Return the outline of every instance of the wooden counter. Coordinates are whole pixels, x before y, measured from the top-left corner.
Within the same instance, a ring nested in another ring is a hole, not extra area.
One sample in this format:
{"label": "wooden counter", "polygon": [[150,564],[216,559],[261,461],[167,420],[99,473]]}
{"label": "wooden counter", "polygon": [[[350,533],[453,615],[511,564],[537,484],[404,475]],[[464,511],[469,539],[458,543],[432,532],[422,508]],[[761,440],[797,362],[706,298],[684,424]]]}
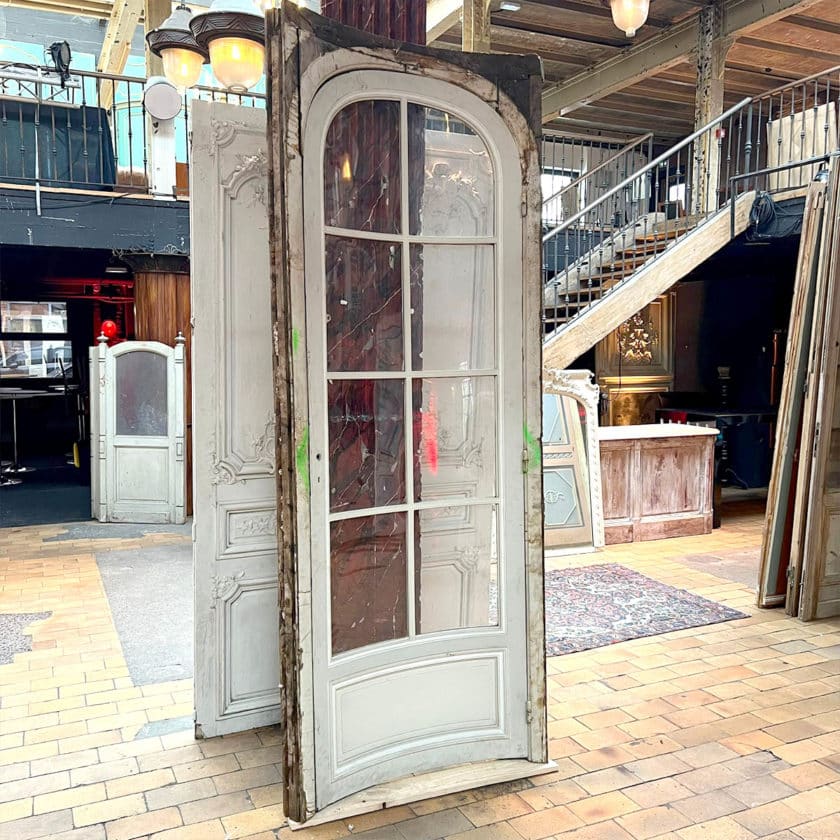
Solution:
{"label": "wooden counter", "polygon": [[607,544],[641,541],[710,533],[712,529],[714,443],[718,429],[680,424],[645,425],[600,427],[599,432],[605,535]]}

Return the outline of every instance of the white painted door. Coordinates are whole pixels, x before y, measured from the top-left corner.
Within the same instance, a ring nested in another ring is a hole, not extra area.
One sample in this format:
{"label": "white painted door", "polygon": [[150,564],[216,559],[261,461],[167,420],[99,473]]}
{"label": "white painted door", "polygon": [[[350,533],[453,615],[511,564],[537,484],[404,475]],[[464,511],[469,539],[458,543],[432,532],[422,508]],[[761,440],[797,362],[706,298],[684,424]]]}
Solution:
{"label": "white painted door", "polygon": [[453,84],[380,71],[354,71],[327,82],[312,100],[303,137],[310,443],[315,763],[318,808],[382,781],[467,762],[528,756],[528,739],[523,450],[523,316],[519,154],[509,133],[492,109]]}
{"label": "white painted door", "polygon": [[93,492],[99,496],[92,505],[94,515],[102,521],[149,523],[183,523],[185,517],[184,355],[182,339],[172,348],[158,342],[123,342],[110,349],[103,340],[91,355],[98,375],[90,380],[98,389],[94,414],[98,427],[96,478],[92,483]]}
{"label": "white painted door", "polygon": [[587,545],[593,542],[588,453],[586,447],[586,408],[571,395],[546,393],[543,397],[543,432],[545,535],[545,547],[557,548]]}
{"label": "white painted door", "polygon": [[191,259],[191,293],[193,322],[194,558],[195,582],[195,674],[196,732],[205,738],[278,722],[280,715],[276,531],[268,225],[266,205],[266,114],[260,109],[195,101],[192,105],[192,137],[190,179],[191,234],[194,244]]}

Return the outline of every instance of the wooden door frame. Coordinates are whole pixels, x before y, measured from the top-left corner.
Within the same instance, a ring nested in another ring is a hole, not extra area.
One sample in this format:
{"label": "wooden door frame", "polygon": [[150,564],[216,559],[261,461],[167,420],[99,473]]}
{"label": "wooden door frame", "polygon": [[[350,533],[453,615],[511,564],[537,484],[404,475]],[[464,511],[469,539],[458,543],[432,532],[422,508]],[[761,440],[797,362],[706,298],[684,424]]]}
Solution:
{"label": "wooden door frame", "polygon": [[[281,664],[284,715],[283,768],[285,774],[284,811],[292,821],[312,821],[316,796],[311,602],[309,397],[307,389],[304,222],[302,213],[284,214],[284,206],[304,194],[302,154],[286,154],[286,149],[300,150],[302,125],[317,91],[330,79],[353,70],[369,69],[415,74],[455,84],[494,107],[519,148],[522,177],[522,195],[505,197],[507,202],[518,199],[522,209],[522,272],[532,282],[523,286],[524,339],[523,382],[525,391],[522,451],[525,480],[525,544],[529,710],[528,759],[517,775],[529,775],[548,763],[543,602],[542,483],[540,446],[542,401],[540,316],[542,300],[539,267],[541,258],[538,135],[540,123],[538,63],[532,58],[479,56],[444,55],[434,50],[370,37],[287,3],[267,13],[270,180],[270,216],[274,333],[275,399],[277,413],[278,497]],[[417,785],[390,785],[389,805],[435,793],[418,793]],[[380,798],[355,811],[383,807]],[[483,782],[462,778],[456,789]],[[447,782],[438,779],[438,793]]]}

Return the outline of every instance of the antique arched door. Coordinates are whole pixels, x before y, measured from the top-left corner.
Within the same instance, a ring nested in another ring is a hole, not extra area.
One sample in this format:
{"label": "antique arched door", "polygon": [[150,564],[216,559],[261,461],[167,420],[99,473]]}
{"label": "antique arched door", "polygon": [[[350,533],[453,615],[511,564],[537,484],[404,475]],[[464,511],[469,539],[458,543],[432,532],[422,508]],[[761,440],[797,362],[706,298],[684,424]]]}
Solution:
{"label": "antique arched door", "polygon": [[[305,802],[305,813],[287,800],[287,813],[300,821],[355,793],[359,810],[359,792],[396,780],[411,780],[415,797],[434,794],[434,786],[418,794],[423,775],[460,765],[480,766],[489,776],[462,774],[464,787],[538,772],[531,761],[545,762],[539,436],[539,359],[538,322],[539,289],[526,291],[524,267],[539,229],[529,230],[529,198],[522,171],[536,158],[510,128],[516,114],[497,108],[503,93],[493,85],[494,106],[467,88],[463,71],[452,80],[406,72],[404,66],[344,48],[307,67],[298,81],[300,114],[286,113],[286,161],[274,161],[273,177],[286,196],[280,217],[289,232],[275,242],[276,337],[286,328],[294,368],[289,378],[279,352],[275,368],[278,394],[288,387],[295,406],[297,539],[281,560],[281,601],[288,604],[290,576],[296,578],[298,671],[284,660],[284,675],[300,681],[297,713],[287,718],[287,731],[299,726],[300,772],[287,751],[287,782]],[[405,801],[391,783],[388,797],[368,793],[366,802]],[[287,17],[314,21],[306,13],[286,10]],[[281,475],[280,503],[290,492]],[[302,42],[300,31],[286,45]]]}
{"label": "antique arched door", "polygon": [[110,348],[102,337],[97,348],[91,348],[92,515],[101,521],[149,523],[183,523],[185,519],[184,350],[184,338],[179,337],[174,348],[158,342],[125,341]]}

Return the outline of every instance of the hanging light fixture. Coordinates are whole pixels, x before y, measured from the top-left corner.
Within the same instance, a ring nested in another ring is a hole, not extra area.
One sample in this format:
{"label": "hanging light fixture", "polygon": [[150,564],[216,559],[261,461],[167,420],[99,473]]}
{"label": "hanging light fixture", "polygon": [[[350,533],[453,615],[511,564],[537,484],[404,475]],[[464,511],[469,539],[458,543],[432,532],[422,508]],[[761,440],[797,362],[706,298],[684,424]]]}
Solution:
{"label": "hanging light fixture", "polygon": [[627,37],[634,37],[637,31],[647,20],[649,11],[649,0],[609,0],[613,21],[616,27],[625,32]]}
{"label": "hanging light fixture", "polygon": [[164,74],[167,80],[181,90],[191,87],[198,82],[203,65],[209,60],[208,51],[199,45],[193,36],[189,25],[192,13],[182,0],[172,13],[161,25],[147,34],[146,39],[150,50],[162,59]]}
{"label": "hanging light fixture", "polygon": [[190,21],[190,29],[200,47],[208,50],[213,73],[223,86],[235,92],[243,93],[256,84],[262,76],[264,65],[265,21],[257,6],[250,0],[214,0],[208,10],[194,14]]}

